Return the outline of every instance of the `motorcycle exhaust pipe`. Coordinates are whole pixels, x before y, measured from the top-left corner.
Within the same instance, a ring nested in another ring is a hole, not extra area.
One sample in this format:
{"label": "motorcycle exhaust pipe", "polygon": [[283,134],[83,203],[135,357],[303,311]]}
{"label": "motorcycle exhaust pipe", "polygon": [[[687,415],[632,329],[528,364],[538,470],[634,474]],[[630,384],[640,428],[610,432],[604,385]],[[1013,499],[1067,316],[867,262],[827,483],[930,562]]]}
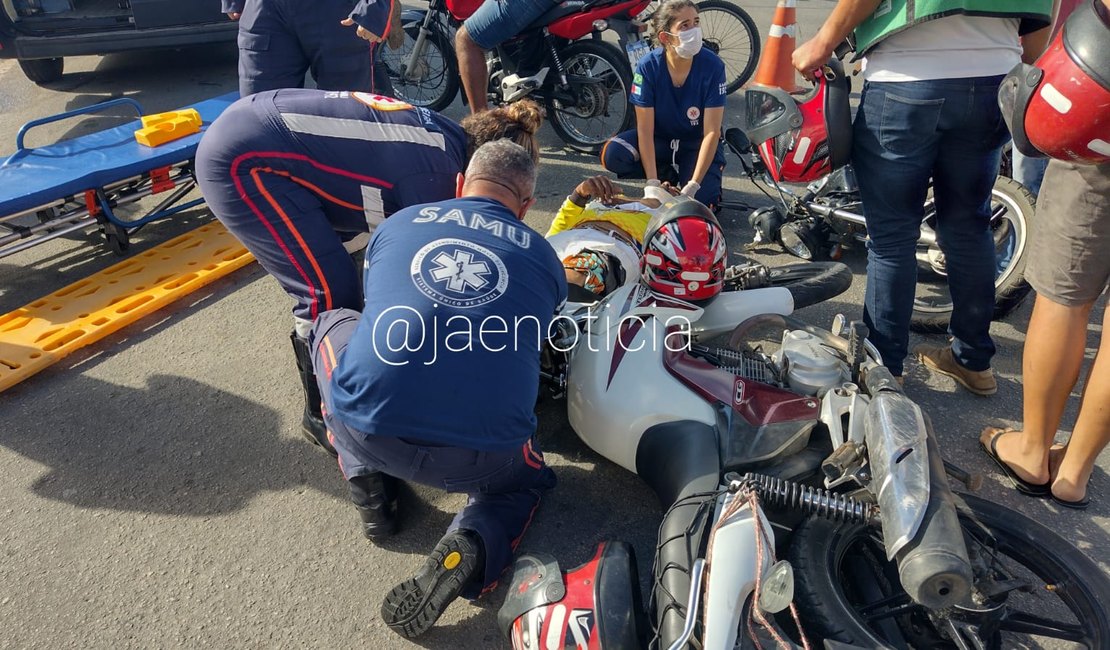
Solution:
{"label": "motorcycle exhaust pipe", "polygon": [[914,601],[931,609],[947,607],[965,601],[970,594],[973,578],[967,551],[955,504],[930,420],[921,410],[898,389],[886,367],[869,368],[864,380],[872,399],[865,416],[865,433],[873,475],[872,485],[876,486],[887,556],[896,561],[902,586]]}

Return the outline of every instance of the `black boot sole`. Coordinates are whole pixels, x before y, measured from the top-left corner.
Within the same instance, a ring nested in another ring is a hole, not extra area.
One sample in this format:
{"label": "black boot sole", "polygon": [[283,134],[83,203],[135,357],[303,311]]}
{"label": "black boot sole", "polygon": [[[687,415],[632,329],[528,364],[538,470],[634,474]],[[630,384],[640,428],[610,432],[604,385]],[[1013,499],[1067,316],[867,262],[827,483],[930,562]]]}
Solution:
{"label": "black boot sole", "polygon": [[421,635],[433,626],[453,600],[454,601],[479,569],[480,542],[463,533],[456,532],[442,539],[426,560],[424,565],[416,575],[393,588],[383,601],[381,612],[383,619],[390,628],[404,637],[411,638]]}

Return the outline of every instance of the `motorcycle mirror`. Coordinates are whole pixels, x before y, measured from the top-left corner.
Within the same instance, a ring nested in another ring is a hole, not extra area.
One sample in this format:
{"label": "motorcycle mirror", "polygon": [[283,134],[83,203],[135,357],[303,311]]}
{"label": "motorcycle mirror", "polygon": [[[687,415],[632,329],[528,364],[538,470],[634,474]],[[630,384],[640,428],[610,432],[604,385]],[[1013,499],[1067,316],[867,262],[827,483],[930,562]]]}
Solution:
{"label": "motorcycle mirror", "polygon": [[792,566],[788,561],[783,560],[775,563],[762,578],[758,604],[761,610],[768,613],[775,614],[786,609],[794,599],[794,576]]}

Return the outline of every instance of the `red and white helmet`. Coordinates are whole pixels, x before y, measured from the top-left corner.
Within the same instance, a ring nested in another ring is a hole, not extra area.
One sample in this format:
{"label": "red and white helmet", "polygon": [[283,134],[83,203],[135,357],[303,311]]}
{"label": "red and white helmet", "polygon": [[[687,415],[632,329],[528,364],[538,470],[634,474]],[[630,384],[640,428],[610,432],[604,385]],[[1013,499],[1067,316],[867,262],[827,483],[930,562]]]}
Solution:
{"label": "red and white helmet", "polygon": [[999,89],[999,105],[1012,135],[1015,147],[1027,156],[1047,157],[1087,164],[1110,163],[1110,22],[1096,10],[1097,2],[1086,0],[1069,17],[1046,51],[1033,65],[1019,64],[1008,75]]}
{"label": "red and white helmet", "polygon": [[816,180],[847,163],[851,152],[851,117],[849,99],[850,85],[839,60],[831,59],[825,67],[817,73],[814,87],[804,95],[796,97],[779,88],[757,85],[744,92],[745,113],[743,130],[751,142],[757,144],[759,155],[775,181],[802,183]]}
{"label": "red and white helmet", "polygon": [[712,211],[700,202],[686,197],[678,197],[660,208],[649,222],[645,232],[641,265],[642,280],[656,293],[694,303],[711,300],[722,291],[727,252],[724,233]]}
{"label": "red and white helmet", "polygon": [[505,601],[498,613],[499,626],[509,638],[514,650],[556,649],[561,650],[611,650],[646,647],[646,631],[634,550],[626,542],[602,542],[589,562],[564,573],[554,558],[544,553],[525,554],[516,560]]}

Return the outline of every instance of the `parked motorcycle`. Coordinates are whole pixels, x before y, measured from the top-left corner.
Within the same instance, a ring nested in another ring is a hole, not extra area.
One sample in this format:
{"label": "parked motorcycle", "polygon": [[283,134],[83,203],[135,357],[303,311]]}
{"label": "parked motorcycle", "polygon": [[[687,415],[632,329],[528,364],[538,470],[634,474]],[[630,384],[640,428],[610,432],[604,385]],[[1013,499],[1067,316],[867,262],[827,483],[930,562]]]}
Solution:
{"label": "parked motorcycle", "polygon": [[[765,163],[759,147],[768,147],[764,154],[773,156],[766,131],[757,125],[750,134],[736,127],[725,131],[726,146],[740,158],[742,172],[762,191],[777,202],[776,206],[760,208],[751,213],[748,220],[756,233],[756,243],[778,244],[789,253],[806,260],[839,259],[843,251],[865,243],[867,234],[858,185],[851,165],[841,165],[799,191],[779,181]],[[1031,289],[1024,278],[1031,221],[1035,215],[1034,198],[1023,186],[1009,178],[998,176],[991,193],[991,231],[995,247],[995,319],[1003,318],[1019,305]],[[946,260],[937,240],[935,204],[930,191],[926,204],[917,248],[918,284],[911,323],[916,330],[928,332],[946,332],[953,308],[948,288]],[[798,100],[805,103],[811,97],[824,98],[830,139],[850,133],[849,82],[838,61],[832,61],[817,81],[812,95]],[[762,89],[745,90],[746,119],[755,126],[764,118],[756,113],[774,110],[775,97]],[[790,132],[775,135],[775,147],[790,148]]]}
{"label": "parked motorcycle", "polygon": [[[630,127],[634,115],[628,100],[632,74],[628,56],[612,44],[599,39],[600,32],[613,27],[621,36],[621,45],[636,56],[647,49],[638,29],[632,26],[632,19],[646,8],[650,0],[562,1],[509,41],[486,54],[489,73],[488,96],[493,105],[508,103],[530,96],[544,102],[552,129],[573,149],[596,154],[607,139]],[[430,0],[427,10],[406,9],[401,12],[406,39],[398,50],[384,49],[382,56],[397,97],[411,104],[439,111],[450,105],[461,87],[454,47],[454,30],[481,4],[481,0]]]}
{"label": "parked motorcycle", "polygon": [[[642,476],[668,509],[659,531],[646,632],[633,553],[626,544],[606,542],[586,565],[564,573],[553,558],[536,553],[518,559],[499,621],[516,648],[700,648],[729,650],[773,643],[792,648],[808,634],[860,648],[899,647],[1010,648],[1043,636],[1103,648],[1110,642],[1110,621],[1102,604],[1110,597],[1110,584],[1097,566],[1059,536],[1022,515],[974,497],[953,495],[928,417],[902,391],[867,341],[864,325],[839,318],[829,332],[789,317],[794,308],[828,299],[846,289],[847,268],[837,263],[822,263],[820,275],[787,269],[805,279],[766,286],[773,269],[751,264],[729,268],[727,290],[704,308],[654,294],[638,283],[627,283],[594,305],[572,305],[561,320],[570,324],[545,356],[546,379],[566,399],[571,427],[596,453]],[[801,626],[784,623],[792,600]],[[790,562],[775,562],[775,552],[787,548]],[[727,344],[713,339],[731,330]]]}

